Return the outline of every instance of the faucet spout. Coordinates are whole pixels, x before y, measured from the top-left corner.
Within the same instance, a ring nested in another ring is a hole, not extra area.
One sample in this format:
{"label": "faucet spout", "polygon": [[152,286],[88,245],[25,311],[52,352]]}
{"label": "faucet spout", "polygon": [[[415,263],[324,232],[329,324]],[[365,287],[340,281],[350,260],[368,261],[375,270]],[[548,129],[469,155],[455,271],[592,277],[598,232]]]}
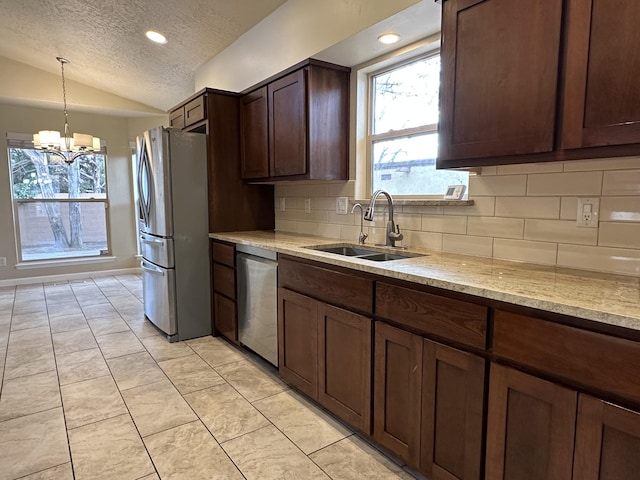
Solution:
{"label": "faucet spout", "polygon": [[360,208],[360,231],[358,239],[358,243],[361,245],[364,245],[365,241],[368,236],[368,234],[364,233],[363,226],[363,217],[364,217],[363,213],[363,208],[361,204],[356,202],[352,208],[351,213],[355,212],[356,208]]}
{"label": "faucet spout", "polygon": [[396,226],[394,219],[394,211],[393,200],[390,194],[383,190],[377,190],[372,195],[369,206],[366,211],[364,216],[364,220],[373,221],[374,215],[375,204],[379,196],[383,195],[387,198],[388,204],[388,219],[386,231],[386,240],[385,245],[395,247],[395,242],[403,240],[403,234],[400,233],[399,226]]}

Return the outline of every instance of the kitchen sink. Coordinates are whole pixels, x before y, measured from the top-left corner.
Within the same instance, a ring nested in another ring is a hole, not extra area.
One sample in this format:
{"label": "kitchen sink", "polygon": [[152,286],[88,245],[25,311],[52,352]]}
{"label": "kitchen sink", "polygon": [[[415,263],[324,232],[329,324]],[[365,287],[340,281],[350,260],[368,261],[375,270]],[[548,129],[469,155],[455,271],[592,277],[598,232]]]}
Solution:
{"label": "kitchen sink", "polygon": [[397,260],[421,256],[424,255],[402,251],[397,251],[389,252],[388,249],[382,248],[377,249],[373,248],[363,248],[360,246],[348,245],[344,245],[339,245],[310,246],[306,248],[318,251],[368,260],[375,261],[384,261]]}

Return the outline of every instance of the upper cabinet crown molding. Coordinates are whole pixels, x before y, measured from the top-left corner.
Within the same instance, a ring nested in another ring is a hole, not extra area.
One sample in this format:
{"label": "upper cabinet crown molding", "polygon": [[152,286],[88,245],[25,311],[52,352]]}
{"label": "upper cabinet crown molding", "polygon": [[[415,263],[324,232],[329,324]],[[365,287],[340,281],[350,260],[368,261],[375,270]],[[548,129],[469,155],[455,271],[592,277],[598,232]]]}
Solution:
{"label": "upper cabinet crown molding", "polygon": [[640,15],[640,3],[629,0],[621,1],[614,9],[604,0],[449,0],[443,4],[442,33],[442,67],[439,168],[461,167],[631,155],[640,153],[640,92],[634,82],[640,75],[640,58],[627,54],[640,48],[640,31],[633,20]]}

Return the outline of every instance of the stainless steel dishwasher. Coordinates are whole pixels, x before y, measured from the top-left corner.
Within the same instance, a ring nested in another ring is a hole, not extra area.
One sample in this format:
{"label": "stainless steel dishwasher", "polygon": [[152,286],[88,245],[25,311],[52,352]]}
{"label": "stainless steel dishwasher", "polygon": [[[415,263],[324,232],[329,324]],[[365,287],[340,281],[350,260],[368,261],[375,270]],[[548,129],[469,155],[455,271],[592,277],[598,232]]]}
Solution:
{"label": "stainless steel dishwasher", "polygon": [[236,245],[237,304],[238,312],[238,333],[240,343],[244,345],[274,365],[278,366],[277,303],[277,254],[273,251],[246,245]]}

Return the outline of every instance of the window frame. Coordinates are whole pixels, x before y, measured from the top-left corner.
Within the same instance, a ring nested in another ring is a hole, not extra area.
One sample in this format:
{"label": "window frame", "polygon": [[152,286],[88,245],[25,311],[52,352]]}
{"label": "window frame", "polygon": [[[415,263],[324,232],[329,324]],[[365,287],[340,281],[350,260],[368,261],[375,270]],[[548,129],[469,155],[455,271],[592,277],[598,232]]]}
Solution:
{"label": "window frame", "polygon": [[[36,266],[50,264],[55,266],[67,263],[92,263],[105,260],[112,259],[112,252],[110,207],[109,193],[108,156],[106,146],[102,145],[100,151],[96,153],[104,156],[104,177],[105,181],[104,198],[16,198],[14,193],[13,172],[11,161],[11,149],[36,150],[33,146],[32,135],[7,133],[7,155],[9,174],[9,187],[12,204],[12,212],[14,228],[14,237],[18,266],[25,268],[31,265]],[[102,204],[105,212],[105,224],[106,244],[107,248],[97,255],[52,256],[34,259],[23,259],[22,236],[18,207],[22,204],[30,203],[56,203],[60,204],[69,203],[85,203]]]}
{"label": "window frame", "polygon": [[[375,92],[374,85],[375,77],[389,72],[418,61],[441,55],[440,45],[426,49],[422,45],[415,49],[409,48],[408,52],[401,51],[391,52],[391,58],[383,58],[378,61],[374,60],[364,71],[366,78],[364,87],[365,91],[361,98],[367,103],[364,109],[359,110],[359,115],[366,115],[366,120],[360,124],[364,126],[364,158],[362,163],[365,168],[358,168],[358,172],[364,173],[364,181],[358,190],[368,198],[373,192],[373,155],[375,142],[383,140],[390,140],[430,134],[438,132],[438,123],[425,125],[399,130],[394,130],[377,134],[373,133],[375,110]],[[429,195],[416,193],[408,195],[393,195],[396,199],[411,200],[442,200],[444,193],[442,194],[433,194]],[[426,43],[432,43],[433,39],[426,39]]]}

